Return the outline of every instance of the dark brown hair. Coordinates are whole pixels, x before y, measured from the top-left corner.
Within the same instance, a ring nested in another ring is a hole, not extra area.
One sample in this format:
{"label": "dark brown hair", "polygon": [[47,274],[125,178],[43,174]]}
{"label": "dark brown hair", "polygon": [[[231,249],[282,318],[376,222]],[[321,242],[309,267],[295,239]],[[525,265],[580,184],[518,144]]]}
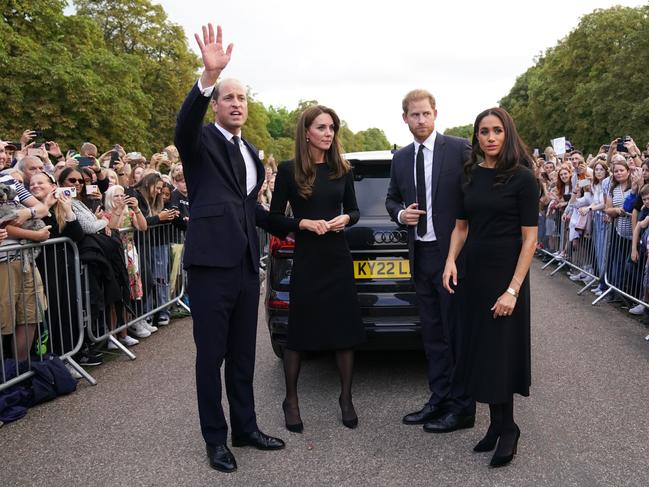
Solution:
{"label": "dark brown hair", "polygon": [[297,125],[295,144],[295,179],[299,195],[306,199],[311,196],[315,179],[315,163],[312,159],[307,140],[307,130],[318,116],[325,113],[331,116],[334,126],[334,136],[331,146],[325,153],[325,162],[328,166],[330,171],[330,179],[338,179],[347,174],[352,166],[342,156],[343,151],[338,136],[341,121],[333,109],[320,105],[316,105],[303,110]]}
{"label": "dark brown hair", "polygon": [[476,118],[473,129],[472,146],[472,151],[470,159],[465,163],[464,170],[467,182],[466,184],[470,185],[473,172],[478,164],[484,160],[485,155],[479,145],[478,136],[480,122],[486,117],[492,115],[498,118],[502,123],[505,134],[505,142],[495,164],[496,176],[494,182],[494,186],[506,184],[511,178],[516,170],[521,167],[532,168],[532,159],[526,146],[519,135],[514,122],[510,114],[502,108],[498,107],[494,107],[483,111]]}

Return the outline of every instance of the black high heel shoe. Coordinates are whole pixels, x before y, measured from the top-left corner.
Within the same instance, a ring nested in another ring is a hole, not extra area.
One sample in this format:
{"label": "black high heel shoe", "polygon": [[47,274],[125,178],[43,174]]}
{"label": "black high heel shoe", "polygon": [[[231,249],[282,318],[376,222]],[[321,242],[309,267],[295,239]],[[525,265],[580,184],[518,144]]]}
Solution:
{"label": "black high heel shoe", "polygon": [[282,404],[283,411],[285,416],[285,425],[287,429],[291,432],[298,433],[302,433],[304,428],[303,423],[300,417],[299,408],[297,408],[297,417],[299,421],[296,423],[288,423],[288,418],[287,409],[289,406],[285,399]]}
{"label": "black high heel shoe", "polygon": [[488,452],[494,449],[497,443],[500,436],[500,432],[497,428],[493,428],[490,426],[487,432],[483,438],[474,446],[473,451],[476,452]]}
{"label": "black high heel shoe", "polygon": [[341,410],[342,418],[342,422],[344,426],[350,429],[355,429],[358,425],[358,418],[354,409],[353,405],[350,401],[351,408],[351,412],[349,409],[347,411],[343,408],[342,399],[343,398],[339,397],[339,403]]}
{"label": "black high heel shoe", "polygon": [[[498,448],[492,458],[490,463],[490,467],[496,468],[504,466],[510,463],[517,452],[517,446],[520,435],[520,429],[515,424],[516,430],[514,440],[512,445],[502,445],[503,439],[503,434],[501,434],[498,444]],[[504,452],[498,450],[502,449],[500,448],[509,450]]]}

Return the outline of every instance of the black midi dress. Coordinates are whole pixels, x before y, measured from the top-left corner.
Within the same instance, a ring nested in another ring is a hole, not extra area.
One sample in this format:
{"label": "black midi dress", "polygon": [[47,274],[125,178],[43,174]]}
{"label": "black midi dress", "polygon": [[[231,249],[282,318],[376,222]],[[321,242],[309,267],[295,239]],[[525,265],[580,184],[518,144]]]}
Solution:
{"label": "black midi dress", "polygon": [[330,169],[326,163],[316,164],[316,175],[311,196],[307,200],[299,195],[294,176],[295,161],[286,161],[279,166],[270,209],[272,219],[285,219],[287,203],[291,205],[293,215],[292,224],[295,235],[295,248],[291,273],[287,349],[297,351],[337,350],[350,349],[366,340],[355,285],[352,259],[344,232],[328,232],[322,235],[299,229],[300,219],[329,220],[344,213],[351,217],[348,226],[357,223],[359,216],[354,189],[353,175],[351,171],[339,179],[330,179]]}
{"label": "black midi dress", "polygon": [[510,285],[521,250],[522,238],[521,226],[538,226],[538,185],[532,172],[523,166],[515,172],[506,184],[494,187],[496,170],[477,166],[473,173],[471,183],[464,186],[463,208],[458,218],[467,220],[469,229],[465,245],[466,261],[465,289],[467,302],[465,320],[467,335],[463,375],[468,392],[477,402],[499,404],[509,401],[515,392],[528,397],[531,381],[530,328],[530,299],[529,276],[525,277],[512,315],[494,318],[491,308]]}

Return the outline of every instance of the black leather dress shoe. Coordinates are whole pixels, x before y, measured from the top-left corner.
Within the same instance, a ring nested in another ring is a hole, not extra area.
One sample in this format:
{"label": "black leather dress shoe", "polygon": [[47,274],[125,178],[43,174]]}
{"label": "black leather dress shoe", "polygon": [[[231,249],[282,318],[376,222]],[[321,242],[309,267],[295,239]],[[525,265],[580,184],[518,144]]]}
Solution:
{"label": "black leather dress shoe", "polygon": [[254,432],[232,438],[232,445],[235,447],[251,446],[261,450],[278,450],[284,448],[285,444],[281,439],[269,436],[259,431]]}
{"label": "black leather dress shoe", "polygon": [[232,453],[226,445],[217,445],[219,446],[206,445],[207,454],[210,465],[213,469],[227,473],[237,471],[237,466],[236,461]]}
{"label": "black leather dress shoe", "polygon": [[461,429],[472,428],[475,422],[475,415],[462,415],[455,413],[448,413],[443,416],[433,421],[425,423],[423,427],[424,431],[434,433],[439,433],[450,432]]}
{"label": "black leather dress shoe", "polygon": [[427,403],[421,410],[405,415],[402,420],[404,424],[414,425],[415,424],[423,424],[438,418],[442,416],[446,412],[443,408],[439,406],[432,406]]}

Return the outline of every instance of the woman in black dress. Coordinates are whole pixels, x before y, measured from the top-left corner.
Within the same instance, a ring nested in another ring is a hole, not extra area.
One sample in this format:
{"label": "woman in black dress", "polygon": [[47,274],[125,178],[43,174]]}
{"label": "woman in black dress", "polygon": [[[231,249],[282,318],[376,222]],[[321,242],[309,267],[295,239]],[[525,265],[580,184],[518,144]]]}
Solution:
{"label": "woman in black dress", "polygon": [[287,347],[284,351],[284,366],[286,385],[286,397],[283,403],[286,426],[289,431],[301,432],[303,428],[298,405],[297,384],[300,367],[300,351],[334,350],[341,381],[341,393],[339,399],[344,426],[356,428],[358,420],[352,401],[351,389],[354,353],[352,348],[366,340],[355,287],[352,259],[343,229],[358,222],[359,214],[355,196],[353,176],[350,165],[343,157],[338,138],[340,121],[333,109],[314,105],[303,112],[297,125],[295,160],[282,163],[278,170],[270,211],[273,219],[288,219],[285,215],[287,203],[291,206],[293,218],[289,219],[295,233],[295,248],[291,278]]}
{"label": "woman in black dress", "polygon": [[495,451],[490,464],[494,468],[508,464],[516,453],[520,430],[513,419],[513,393],[528,396],[531,381],[530,364],[530,303],[528,271],[536,248],[539,192],[535,176],[529,168],[531,160],[510,115],[502,108],[492,108],[479,114],[475,122],[471,157],[465,166],[464,205],[453,232],[443,278],[446,289],[452,293],[457,280],[455,259],[464,247],[466,254],[466,277],[465,281],[467,301],[465,321],[468,333],[466,370],[459,372],[465,377],[467,390],[478,402],[489,403],[490,423],[486,436],[473,448],[478,452]]}

